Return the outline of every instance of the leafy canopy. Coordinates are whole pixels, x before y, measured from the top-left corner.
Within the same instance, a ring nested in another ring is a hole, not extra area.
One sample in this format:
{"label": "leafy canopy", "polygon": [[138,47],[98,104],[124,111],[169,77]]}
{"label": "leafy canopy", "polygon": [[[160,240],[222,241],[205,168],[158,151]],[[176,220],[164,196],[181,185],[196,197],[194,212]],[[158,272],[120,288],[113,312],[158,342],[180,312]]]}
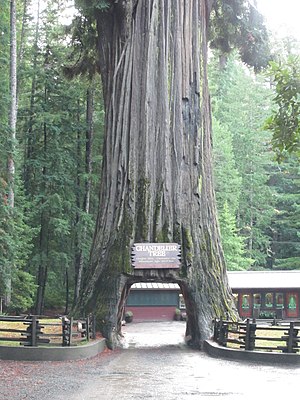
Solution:
{"label": "leafy canopy", "polygon": [[270,62],[269,74],[273,80],[275,87],[275,96],[274,101],[276,108],[266,122],[265,127],[273,132],[272,144],[273,148],[276,153],[278,161],[282,161],[286,152],[300,156],[300,62],[299,57],[291,56],[284,62]]}
{"label": "leafy canopy", "polygon": [[242,61],[251,66],[257,71],[266,68],[271,57],[269,46],[269,40],[266,28],[264,24],[263,17],[252,4],[245,0],[217,0],[213,3],[210,21],[209,34],[210,44],[211,48],[220,50],[222,54],[228,54],[234,49],[238,49]]}

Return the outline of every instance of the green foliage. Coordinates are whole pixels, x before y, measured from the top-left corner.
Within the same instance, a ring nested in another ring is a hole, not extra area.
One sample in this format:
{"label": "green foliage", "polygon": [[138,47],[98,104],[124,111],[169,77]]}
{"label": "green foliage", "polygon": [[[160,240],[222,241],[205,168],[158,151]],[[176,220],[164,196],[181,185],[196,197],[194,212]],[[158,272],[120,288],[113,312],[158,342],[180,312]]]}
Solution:
{"label": "green foliage", "polygon": [[[26,203],[21,191],[17,189],[21,185],[17,180],[16,185],[16,203],[13,209],[8,206],[5,201],[0,201],[0,294],[6,296],[7,292],[6,284],[7,280],[11,278],[12,295],[9,309],[19,312],[25,310],[32,305],[32,291],[36,288],[32,284],[33,278],[29,273],[24,270],[32,247],[31,242],[33,230],[28,226],[24,212],[26,207]],[[0,198],[3,199],[0,193]]]}
{"label": "green foliage", "polygon": [[[273,159],[274,154],[271,148],[271,135],[263,131],[262,127],[270,108],[271,92],[260,77],[254,76],[234,58],[229,58],[226,68],[221,71],[215,58],[211,63],[210,84],[212,93],[215,173],[216,179],[216,194],[225,256],[227,260],[231,248],[238,244],[237,236],[244,238],[246,258],[254,260],[251,269],[271,268],[276,269],[298,269],[300,244],[299,231],[300,210],[299,195],[300,191],[299,160],[291,155],[284,149],[285,158],[279,166]],[[285,86],[287,97],[290,101],[290,90],[296,86],[294,84],[289,87]],[[230,217],[235,217],[235,229]],[[224,209],[225,200],[228,205],[228,210]],[[290,71],[284,78],[290,79]],[[227,263],[230,269],[230,259]]]}
{"label": "green foliage", "polygon": [[57,271],[53,270],[49,272],[47,279],[47,283],[45,293],[45,298],[44,300],[46,309],[65,309],[65,298],[63,294],[65,293],[65,283],[66,285],[65,277],[61,277],[58,281],[58,275]]}
{"label": "green foliage", "polygon": [[274,101],[276,107],[271,116],[266,120],[265,127],[271,131],[273,135],[272,142],[272,146],[276,153],[278,161],[282,161],[286,152],[295,154],[300,156],[300,74],[300,62],[298,57],[290,56],[286,62],[274,62],[270,63],[269,73],[275,86],[275,91],[276,95]]}
{"label": "green foliage", "polygon": [[228,270],[237,270],[248,269],[253,261],[245,256],[245,246],[244,239],[239,233],[236,224],[236,216],[239,206],[240,195],[242,179],[239,175],[234,158],[231,132],[227,127],[223,126],[213,117],[214,147],[214,167],[216,179],[215,187],[222,243],[226,263]]}
{"label": "green foliage", "polygon": [[18,178],[18,171],[19,159],[17,151],[14,155],[14,158],[17,169],[15,176],[14,192],[15,194],[15,207],[11,208],[8,204],[7,197],[7,155],[11,146],[10,133],[8,127],[9,104],[10,100],[9,95],[10,30],[10,15],[9,2],[1,1],[0,26],[0,85],[1,89],[0,106],[0,295],[4,296],[5,300],[11,298],[10,309],[15,311],[27,309],[32,303],[32,294],[31,275],[24,270],[31,247],[32,232],[28,225],[24,211],[28,205],[22,193],[22,183]]}
{"label": "green foliage", "polygon": [[276,264],[274,265],[274,269],[283,270],[291,270],[300,269],[299,267],[300,265],[300,257],[290,257],[286,259],[280,259],[276,260]]}
{"label": "green foliage", "polygon": [[238,49],[242,61],[249,65],[254,67],[256,71],[266,67],[270,58],[269,41],[266,28],[263,22],[263,18],[253,6],[248,1],[242,0],[216,0],[213,5],[210,21],[210,30],[209,34],[210,40],[210,44],[213,49],[217,49],[223,54],[228,54],[234,49]]}
{"label": "green foliage", "polygon": [[270,252],[271,235],[269,229],[273,213],[274,196],[267,185],[272,156],[268,147],[269,137],[261,128],[269,105],[269,92],[264,86],[264,82],[254,75],[232,56],[224,69],[220,70],[217,58],[211,61],[210,82],[211,89],[214,121],[213,125],[214,133],[214,149],[217,205],[221,215],[226,200],[229,206],[231,214],[235,215],[238,235],[244,238],[246,258],[254,260],[254,266],[262,265],[266,266],[266,260]]}
{"label": "green foliage", "polygon": [[215,188],[218,207],[221,211],[225,204],[230,204],[231,212],[236,213],[238,209],[242,182],[242,179],[237,169],[233,151],[232,135],[228,127],[223,125],[213,117],[213,137],[214,149],[213,153],[214,159],[214,168],[216,177]]}
{"label": "green foliage", "polygon": [[115,3],[111,0],[75,0],[75,4],[78,9],[84,15],[88,15],[93,16],[94,13],[98,11],[106,11],[111,7],[112,3]]}
{"label": "green foliage", "polygon": [[272,253],[270,259],[270,267],[278,269],[299,269],[300,261],[300,207],[300,170],[298,160],[292,156],[288,156],[280,165],[280,167],[274,168],[271,172],[270,184],[276,191],[276,212],[272,220],[271,230],[272,234]]}
{"label": "green foliage", "polygon": [[5,1],[1,1],[0,24],[0,85],[1,89],[0,104],[0,191],[3,186],[3,181],[6,181],[6,168],[7,154],[6,152],[8,148],[7,140],[9,132],[8,125],[9,90],[9,41],[10,43],[9,34],[9,2]]}
{"label": "green foliage", "polygon": [[244,246],[245,248],[244,240],[238,233],[236,226],[236,220],[235,215],[231,213],[227,202],[225,202],[222,210],[219,214],[219,219],[221,234],[222,244],[224,252],[226,264],[228,270],[240,270],[249,269],[254,260],[248,259],[245,255]]}
{"label": "green foliage", "polygon": [[[101,158],[102,136],[104,115],[101,97],[101,86],[98,80],[95,108],[98,114],[94,121],[95,130],[100,133],[94,140],[93,164],[95,171],[94,176],[87,176],[85,168],[86,132],[87,128],[86,113],[86,93],[91,81],[84,79],[73,79],[71,84],[64,76],[62,67],[70,55],[70,38],[65,38],[64,29],[58,20],[65,4],[61,1],[49,2],[47,8],[40,18],[38,30],[35,20],[26,19],[24,27],[27,40],[24,43],[22,63],[19,67],[19,106],[17,131],[19,156],[16,160],[17,176],[22,174],[22,180],[16,182],[16,207],[11,211],[6,204],[7,192],[6,168],[7,150],[9,145],[7,123],[9,101],[8,97],[9,79],[9,1],[1,6],[0,25],[0,63],[1,71],[0,80],[2,91],[0,102],[0,263],[0,295],[5,294],[5,282],[10,275],[12,279],[12,300],[10,310],[22,311],[33,304],[33,291],[36,298],[37,291],[46,295],[42,303],[46,306],[59,306],[66,305],[67,297],[71,297],[74,284],[74,262],[76,245],[83,251],[84,267],[88,259],[97,204]],[[92,183],[92,191],[89,214],[83,211],[83,205],[86,183],[90,179]],[[88,43],[88,47],[94,47],[95,43],[95,27],[91,23],[85,32],[87,41],[88,36],[92,37],[93,43]],[[32,285],[31,276],[35,276],[35,283],[40,286]],[[24,195],[21,191],[24,182]],[[19,21],[23,21],[20,12]],[[99,2],[100,9],[104,2]],[[90,57],[87,64],[92,64]],[[95,67],[90,65],[89,71]]]}
{"label": "green foliage", "polygon": [[34,278],[32,275],[25,271],[17,269],[13,274],[12,283],[13,288],[11,301],[9,305],[8,312],[14,312],[19,313],[28,311],[33,306],[34,302],[34,298],[36,290],[36,285],[34,282]]}
{"label": "green foliage", "polygon": [[97,34],[96,23],[92,17],[80,15],[74,18],[71,25],[68,27],[67,32],[71,34],[71,52],[68,56],[68,64],[64,68],[64,72],[67,77],[71,79],[79,75],[86,75],[92,78],[99,70],[99,66],[97,60],[96,50],[97,46]]}

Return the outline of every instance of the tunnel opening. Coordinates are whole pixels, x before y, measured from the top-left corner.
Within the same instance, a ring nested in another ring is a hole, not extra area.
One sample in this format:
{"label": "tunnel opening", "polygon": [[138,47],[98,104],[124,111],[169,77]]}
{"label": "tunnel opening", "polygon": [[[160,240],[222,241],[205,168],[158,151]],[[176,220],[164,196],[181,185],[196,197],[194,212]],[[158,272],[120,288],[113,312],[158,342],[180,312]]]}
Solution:
{"label": "tunnel opening", "polygon": [[124,318],[125,322],[129,322],[134,319],[137,322],[158,321],[186,320],[186,308],[183,295],[180,286],[176,283],[170,282],[166,283],[162,282],[139,282],[132,285],[127,298],[124,311]]}
{"label": "tunnel opening", "polygon": [[188,309],[186,304],[190,304],[184,282],[170,279],[165,280],[147,279],[141,277],[133,282],[129,281],[125,286],[122,295],[119,309],[120,329],[121,336],[124,338],[123,343],[127,340],[129,343],[133,340],[137,346],[160,346],[188,344],[189,337],[188,320],[188,316],[192,311]]}
{"label": "tunnel opening", "polygon": [[181,247],[176,243],[166,243],[144,244],[136,243],[132,248],[131,258],[132,262],[132,272],[121,274],[117,284],[115,310],[108,322],[111,330],[107,332],[107,336],[112,343],[111,347],[121,339],[123,335],[122,329],[126,316],[130,312],[133,324],[149,321],[154,322],[165,321],[174,322],[177,318],[182,324],[184,341],[193,348],[201,349],[203,340],[211,334],[211,322],[207,319],[211,317],[203,312],[203,300],[207,301],[205,295],[198,291],[193,282],[191,282],[181,264]]}

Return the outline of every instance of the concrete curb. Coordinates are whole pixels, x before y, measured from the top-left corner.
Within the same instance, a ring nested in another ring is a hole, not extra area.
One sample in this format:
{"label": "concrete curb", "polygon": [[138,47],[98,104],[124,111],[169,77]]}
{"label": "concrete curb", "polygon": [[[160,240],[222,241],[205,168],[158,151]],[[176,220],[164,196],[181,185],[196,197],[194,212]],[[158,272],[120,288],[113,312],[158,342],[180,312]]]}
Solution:
{"label": "concrete curb", "polygon": [[88,344],[84,345],[65,347],[26,347],[22,346],[18,347],[6,346],[0,346],[0,359],[5,360],[28,361],[62,361],[86,359],[91,358],[97,355],[105,350],[106,346],[106,339],[99,339],[101,340],[96,340]]}
{"label": "concrete curb", "polygon": [[297,366],[300,365],[300,355],[298,354],[275,353],[259,351],[251,351],[235,349],[231,349],[224,347],[219,346],[218,344],[211,340],[204,341],[203,350],[209,355],[216,358],[221,358],[239,361],[254,362],[273,364],[288,364]]}

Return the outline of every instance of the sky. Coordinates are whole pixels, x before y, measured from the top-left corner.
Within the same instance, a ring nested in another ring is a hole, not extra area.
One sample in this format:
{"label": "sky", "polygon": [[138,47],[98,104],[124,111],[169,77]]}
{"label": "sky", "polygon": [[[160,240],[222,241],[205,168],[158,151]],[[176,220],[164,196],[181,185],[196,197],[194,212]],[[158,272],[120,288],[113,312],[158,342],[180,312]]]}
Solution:
{"label": "sky", "polygon": [[[268,28],[280,37],[293,36],[300,41],[300,0],[256,0],[258,9],[265,17],[265,21]],[[33,0],[32,2],[33,8],[37,8],[36,7],[38,0]],[[255,3],[255,0],[247,0],[251,3]],[[69,4],[73,4],[73,0],[69,0]],[[42,5],[45,1],[41,0]]]}
{"label": "sky", "polygon": [[292,36],[300,41],[300,0],[257,0],[257,7],[260,12],[265,16],[265,21],[268,28],[275,33],[282,37],[285,36]]}

